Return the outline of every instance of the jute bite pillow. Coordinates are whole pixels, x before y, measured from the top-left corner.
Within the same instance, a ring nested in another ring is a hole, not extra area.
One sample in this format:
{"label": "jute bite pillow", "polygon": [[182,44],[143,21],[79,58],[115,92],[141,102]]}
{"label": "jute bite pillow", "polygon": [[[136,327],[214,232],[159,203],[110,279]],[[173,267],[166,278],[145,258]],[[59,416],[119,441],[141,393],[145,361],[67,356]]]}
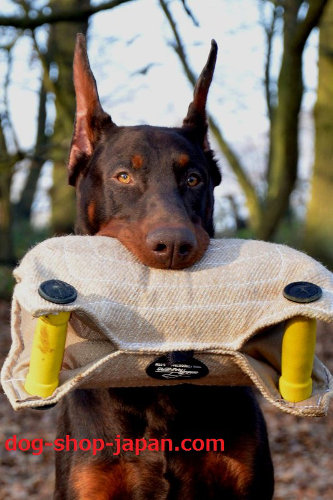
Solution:
{"label": "jute bite pillow", "polygon": [[[56,402],[73,388],[132,387],[179,384],[185,381],[157,380],[147,375],[146,369],[158,356],[175,351],[194,351],[194,356],[208,368],[208,375],[187,383],[210,385],[255,385],[267,399],[284,411],[300,416],[321,416],[327,412],[328,398],[333,392],[333,379],[327,368],[316,357],[312,374],[313,392],[311,398],[298,403],[290,403],[282,399],[277,387],[281,364],[281,345],[285,320],[300,315],[329,322],[333,322],[333,275],[323,266],[311,258],[286,246],[250,240],[212,240],[202,260],[190,268],[179,271],[159,270],[145,267],[115,239],[95,236],[67,236],[47,240],[33,248],[24,258],[14,273],[17,283],[14,292],[12,308],[12,345],[1,374],[2,385],[14,409],[48,405]],[[72,311],[67,337],[66,346],[59,387],[46,399],[28,395],[23,386],[28,369],[33,334],[37,317],[59,311]],[[62,280],[74,286],[79,294],[75,302],[65,305],[53,304],[42,298],[37,291],[41,282],[51,279]],[[283,297],[284,286],[293,281],[308,281],[320,286],[324,292],[319,300],[306,304],[292,302]]]}

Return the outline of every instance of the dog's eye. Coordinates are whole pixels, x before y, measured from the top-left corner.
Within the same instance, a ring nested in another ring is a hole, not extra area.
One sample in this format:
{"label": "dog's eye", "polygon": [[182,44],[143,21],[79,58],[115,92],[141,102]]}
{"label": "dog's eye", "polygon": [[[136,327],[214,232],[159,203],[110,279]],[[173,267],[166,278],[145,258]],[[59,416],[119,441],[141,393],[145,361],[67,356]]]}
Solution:
{"label": "dog's eye", "polygon": [[189,187],[194,187],[199,184],[200,180],[199,176],[195,174],[190,174],[192,175],[189,175],[186,182]]}
{"label": "dog's eye", "polygon": [[117,178],[118,181],[125,184],[129,184],[131,181],[132,180],[130,175],[129,174],[125,172],[122,172],[118,174],[116,178]]}

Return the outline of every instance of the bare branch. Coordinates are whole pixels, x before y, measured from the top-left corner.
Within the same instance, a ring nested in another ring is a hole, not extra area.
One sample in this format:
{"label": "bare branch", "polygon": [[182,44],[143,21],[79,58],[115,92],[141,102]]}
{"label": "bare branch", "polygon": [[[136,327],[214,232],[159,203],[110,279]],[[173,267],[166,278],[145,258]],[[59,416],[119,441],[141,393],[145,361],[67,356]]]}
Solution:
{"label": "bare branch", "polygon": [[237,180],[245,195],[246,199],[246,203],[250,214],[251,224],[252,228],[257,228],[259,225],[261,217],[261,204],[257,193],[245,170],[238,157],[224,137],[220,128],[212,116],[208,114],[208,121],[210,129],[221,151],[228,162],[237,179]]}
{"label": "bare branch", "polygon": [[[225,157],[236,176],[238,181],[244,192],[247,200],[247,204],[251,217],[251,225],[256,226],[259,222],[260,218],[261,204],[255,189],[250,180],[242,163],[226,140],[219,126],[212,116],[208,114],[208,122],[212,133],[221,151]],[[181,39],[175,22],[169,10],[167,3],[163,0],[159,0],[174,35],[175,40],[174,49],[177,53],[186,75],[191,84],[195,87],[196,77],[194,73],[191,69],[188,62],[183,43]]]}
{"label": "bare branch", "polygon": [[5,45],[0,45],[0,50],[4,50],[9,51],[13,48],[19,38],[20,38],[21,34],[17,32],[16,31],[13,37],[9,42],[4,44]]}
{"label": "bare branch", "polygon": [[[279,12],[281,11],[280,6],[274,4],[274,6],[271,18],[269,22],[265,22],[263,10],[264,9],[260,8],[261,22],[265,32],[266,40],[266,54],[264,66],[264,85],[266,101],[268,116],[271,123],[273,118],[274,98],[274,94],[272,90],[271,73],[272,52],[274,35],[275,35],[276,22],[279,16]],[[260,0],[260,6],[262,7],[264,0]]]}
{"label": "bare branch", "polygon": [[294,36],[293,45],[296,50],[302,49],[304,46],[312,29],[317,25],[328,2],[328,0],[309,0],[309,5],[307,13],[304,19],[297,26]]}
{"label": "bare branch", "polygon": [[33,33],[32,31],[32,35],[33,45],[35,50],[41,63],[43,70],[43,81],[44,87],[46,91],[51,93],[56,94],[56,89],[54,83],[51,79],[49,74],[50,62],[47,57],[47,54],[44,54],[40,49],[37,42],[34,31]]}
{"label": "bare branch", "polygon": [[194,88],[196,81],[196,77],[194,73],[190,68],[187,59],[182,42],[179,35],[176,24],[172,16],[167,4],[164,0],[160,0],[160,4],[163,11],[169,23],[174,36],[175,42],[173,46],[174,50],[178,55],[184,71],[188,79]]}
{"label": "bare branch", "polygon": [[12,49],[17,39],[17,38],[6,51],[7,53],[7,69],[5,77],[4,86],[4,111],[2,119],[2,123],[5,119],[8,129],[9,128],[16,151],[19,151],[19,145],[15,130],[12,124],[10,116],[9,108],[9,104],[8,91],[10,83],[10,78],[12,67],[12,61],[13,63],[12,54]]}
{"label": "bare branch", "polygon": [[30,29],[32,30],[44,24],[53,24],[59,22],[78,22],[87,20],[91,15],[104,10],[111,9],[134,0],[109,0],[97,5],[70,10],[62,9],[55,12],[47,13],[40,12],[36,17],[29,17],[29,15],[23,16],[0,16],[0,26],[10,26],[19,29]]}
{"label": "bare branch", "polygon": [[3,128],[3,118],[1,114],[0,115],[0,154],[1,156],[8,155],[8,151]]}
{"label": "bare branch", "polygon": [[198,27],[199,25],[199,24],[198,20],[194,17],[193,13],[188,6],[186,2],[186,0],[180,0],[186,13],[190,18],[195,26]]}

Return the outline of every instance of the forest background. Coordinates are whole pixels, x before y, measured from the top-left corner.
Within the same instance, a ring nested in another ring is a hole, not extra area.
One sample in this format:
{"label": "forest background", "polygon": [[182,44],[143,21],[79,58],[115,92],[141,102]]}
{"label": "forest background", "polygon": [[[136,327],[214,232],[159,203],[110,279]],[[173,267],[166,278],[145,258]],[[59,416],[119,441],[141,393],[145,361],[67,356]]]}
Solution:
{"label": "forest background", "polygon": [[[150,124],[171,126],[180,125],[191,100],[194,82],[207,57],[211,38],[218,40],[219,52],[215,76],[208,100],[210,139],[223,174],[223,183],[216,191],[215,223],[218,237],[231,236],[260,239],[285,243],[307,252],[333,270],[333,0],[1,0],[0,9],[0,317],[8,323],[8,305],[13,285],[12,270],[30,246],[50,236],[73,233],[75,213],[74,189],[67,184],[66,164],[72,132],[75,104],[72,80],[72,61],[76,32],[87,33],[89,54],[103,106],[118,125]],[[333,468],[329,445],[333,438],[332,419],[316,424],[301,423],[288,415],[279,415],[270,408],[264,408],[269,416],[278,482],[277,498],[333,498]],[[1,479],[7,498],[24,498],[28,491],[32,499],[38,483],[38,498],[49,498],[49,485],[53,472],[52,459],[4,455],[1,462],[7,473]],[[39,419],[48,437],[54,430],[54,415],[12,417],[11,409],[3,404],[3,436],[17,427],[28,434]],[[332,338],[327,330],[317,347],[332,369]],[[8,349],[9,328],[2,325],[1,352],[4,356]],[[28,462],[35,472],[31,477],[24,473]],[[41,469],[47,476],[46,486],[40,479]],[[287,424],[290,437],[282,430]]]}
{"label": "forest background", "polygon": [[180,124],[190,101],[194,82],[208,54],[210,39],[214,37],[220,46],[216,75],[209,99],[211,141],[223,173],[223,184],[216,192],[215,220],[218,236],[232,236],[279,241],[306,251],[333,269],[333,212],[331,199],[333,184],[333,2],[325,0],[302,1],[236,0],[232,1],[134,0],[95,1],[89,0],[3,0],[0,22],[0,296],[7,299],[11,292],[13,267],[31,245],[46,237],[73,232],[75,212],[74,191],[67,183],[66,163],[72,132],[75,104],[72,81],[72,59],[76,32],[87,33],[91,63],[97,80],[103,105],[117,124],[130,125],[141,123],[172,126]]}

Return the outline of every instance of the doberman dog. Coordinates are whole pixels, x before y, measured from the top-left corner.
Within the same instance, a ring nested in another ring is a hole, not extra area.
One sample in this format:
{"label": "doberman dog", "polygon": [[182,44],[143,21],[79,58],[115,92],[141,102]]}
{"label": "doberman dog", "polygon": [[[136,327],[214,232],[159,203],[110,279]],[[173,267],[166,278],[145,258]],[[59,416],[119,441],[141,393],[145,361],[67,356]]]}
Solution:
{"label": "doberman dog", "polygon": [[[254,500],[271,500],[273,492],[273,471],[264,419],[251,390],[244,387],[216,387],[181,384],[173,387],[116,388],[74,391],[63,400],[59,417],[58,438],[67,436],[78,441],[100,439],[110,443],[117,439],[171,439],[174,444],[186,439],[223,439],[225,450],[199,451],[148,449],[139,454],[122,450],[117,454],[110,446],[95,454],[80,449],[56,454],[56,499],[87,500],[179,500],[239,499]],[[74,80],[77,106],[73,137],[69,159],[69,183],[76,188],[78,214],[76,232],[80,234],[109,236],[119,239],[144,265],[166,269],[181,269],[192,265],[201,258],[214,234],[212,217],[213,211],[213,191],[222,179],[207,139],[206,101],[215,66],[218,45],[213,41],[207,62],[196,84],[193,100],[181,128],[172,128],[149,126],[117,126],[101,106],[94,77],[89,66],[84,35],[78,35],[74,59]]]}

